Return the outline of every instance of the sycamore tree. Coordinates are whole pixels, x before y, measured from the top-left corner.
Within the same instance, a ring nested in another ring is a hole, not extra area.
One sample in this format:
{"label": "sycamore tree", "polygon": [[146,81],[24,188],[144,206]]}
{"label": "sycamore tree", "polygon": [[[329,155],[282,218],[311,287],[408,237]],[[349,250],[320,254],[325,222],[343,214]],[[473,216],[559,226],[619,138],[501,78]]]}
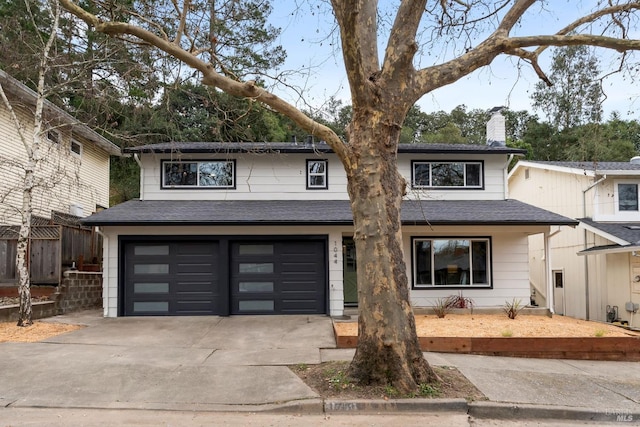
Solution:
{"label": "sycamore tree", "polygon": [[[233,95],[258,101],[287,116],[303,129],[328,143],[341,161],[346,172],[354,222],[354,237],[358,254],[359,313],[359,340],[349,373],[365,383],[390,383],[402,393],[414,392],[419,384],[437,380],[419,348],[409,296],[407,270],[404,260],[400,222],[401,202],[407,186],[397,167],[397,151],[403,123],[409,109],[423,96],[491,64],[500,55],[508,55],[533,68],[542,79],[547,79],[538,58],[551,46],[590,45],[622,52],[640,49],[640,40],[630,39],[631,27],[640,14],[640,2],[619,0],[593,1],[593,10],[571,22],[561,22],[566,13],[552,10],[567,5],[560,1],[512,0],[458,0],[448,1],[404,0],[380,5],[374,0],[331,0],[331,6],[340,37],[342,54],[350,89],[352,112],[345,139],[254,80],[240,78],[210,56],[212,34],[205,34],[190,23],[206,22],[205,18],[191,15],[205,10],[198,1],[157,1],[153,7],[165,14],[175,12],[174,21],[154,22],[152,17],[133,12],[125,18],[127,5],[118,2],[96,1],[90,11],[72,0],[60,0],[66,9],[99,32],[140,44],[148,44],[198,71],[203,83]],[[539,19],[539,13],[549,13],[557,22],[557,28],[550,34],[519,34],[523,21]],[[180,22],[170,33],[166,22]],[[447,52],[442,57],[432,52]]]}

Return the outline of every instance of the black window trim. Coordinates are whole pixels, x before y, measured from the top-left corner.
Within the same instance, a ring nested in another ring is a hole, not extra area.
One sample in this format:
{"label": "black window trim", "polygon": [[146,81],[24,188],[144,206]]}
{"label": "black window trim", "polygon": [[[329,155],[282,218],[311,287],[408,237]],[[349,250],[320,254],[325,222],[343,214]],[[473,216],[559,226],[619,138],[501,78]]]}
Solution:
{"label": "black window trim", "polygon": [[[235,190],[236,186],[237,170],[236,159],[192,159],[186,160],[162,159],[160,167],[160,190],[212,190],[216,191],[225,190]],[[164,186],[164,178],[165,172],[164,165],[167,163],[206,163],[208,162],[227,162],[232,164],[233,171],[232,176],[233,184],[230,186],[223,186],[219,187],[213,186]]]}
{"label": "black window trim", "polygon": [[[305,176],[306,182],[306,190],[326,190],[329,188],[328,181],[329,176],[328,171],[328,159],[307,159],[305,164],[306,166],[306,172]],[[310,176],[309,166],[311,162],[324,162],[325,166],[324,175],[325,180],[324,181],[324,186],[310,186],[309,180]]]}
{"label": "black window trim", "polygon": [[[437,290],[492,290],[494,277],[493,272],[493,243],[492,236],[476,236],[463,235],[459,236],[411,236],[411,289],[414,290],[428,291]],[[489,280],[487,285],[471,285],[447,286],[425,285],[416,285],[416,264],[415,241],[418,240],[484,240],[488,241],[489,246],[488,251],[489,258],[488,267]]]}
{"label": "black window trim", "polygon": [[[465,190],[472,190],[476,191],[485,189],[485,169],[484,160],[440,160],[430,160],[426,159],[422,160],[415,160],[411,160],[411,188],[417,190],[423,190],[446,191],[452,190],[456,191]],[[433,186],[415,185],[415,164],[424,164],[425,163],[433,164],[436,163],[462,163],[466,165],[469,164],[480,164],[481,169],[480,174],[481,186],[475,186]]]}

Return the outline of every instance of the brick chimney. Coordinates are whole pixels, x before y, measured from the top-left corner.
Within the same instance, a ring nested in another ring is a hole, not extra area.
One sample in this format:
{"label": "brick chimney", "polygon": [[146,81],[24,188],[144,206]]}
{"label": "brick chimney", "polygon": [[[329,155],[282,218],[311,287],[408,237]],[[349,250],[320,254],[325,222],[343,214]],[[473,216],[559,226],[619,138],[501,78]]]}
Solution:
{"label": "brick chimney", "polygon": [[506,107],[501,106],[492,108],[489,112],[491,116],[486,126],[486,141],[487,145],[495,147],[502,147],[506,146],[506,135],[505,118],[502,114],[502,110]]}

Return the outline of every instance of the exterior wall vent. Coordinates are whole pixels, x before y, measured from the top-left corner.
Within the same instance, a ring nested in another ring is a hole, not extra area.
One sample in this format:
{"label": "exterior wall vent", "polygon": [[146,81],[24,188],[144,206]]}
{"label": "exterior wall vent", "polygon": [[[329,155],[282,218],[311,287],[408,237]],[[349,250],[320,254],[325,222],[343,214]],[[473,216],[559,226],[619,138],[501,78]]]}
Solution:
{"label": "exterior wall vent", "polygon": [[69,212],[71,215],[78,217],[84,217],[83,208],[82,206],[76,203],[74,203],[70,205]]}

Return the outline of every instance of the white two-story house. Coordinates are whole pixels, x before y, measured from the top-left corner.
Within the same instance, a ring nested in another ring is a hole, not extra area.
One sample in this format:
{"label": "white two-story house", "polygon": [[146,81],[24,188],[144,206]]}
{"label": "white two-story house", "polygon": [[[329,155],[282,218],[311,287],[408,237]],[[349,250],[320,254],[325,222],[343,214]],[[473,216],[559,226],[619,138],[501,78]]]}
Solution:
{"label": "white two-story house", "polygon": [[[105,237],[104,254],[104,316],[160,315],[298,314],[313,313],[341,316],[346,307],[357,304],[356,258],[353,241],[353,224],[344,169],[328,145],[321,143],[166,143],[124,149],[136,157],[141,167],[141,197],[90,216],[85,223],[98,227]],[[474,299],[476,307],[500,307],[515,298],[529,304],[528,235],[548,233],[551,227],[576,225],[574,220],[507,198],[507,164],[521,150],[491,145],[439,145],[413,144],[399,146],[399,165],[410,186],[402,208],[404,248],[413,306],[430,308],[436,299],[461,292]]]}
{"label": "white two-story house", "polygon": [[637,312],[640,301],[640,158],[635,158],[628,162],[556,162],[520,161],[509,175],[509,184],[512,197],[571,218],[579,219],[579,228],[564,230],[550,239],[551,253],[552,286],[548,291],[544,285],[544,271],[546,263],[541,239],[537,236],[530,237],[530,252],[531,282],[540,303],[553,306],[556,312],[575,317],[603,321],[618,321],[640,328],[640,316]]}

